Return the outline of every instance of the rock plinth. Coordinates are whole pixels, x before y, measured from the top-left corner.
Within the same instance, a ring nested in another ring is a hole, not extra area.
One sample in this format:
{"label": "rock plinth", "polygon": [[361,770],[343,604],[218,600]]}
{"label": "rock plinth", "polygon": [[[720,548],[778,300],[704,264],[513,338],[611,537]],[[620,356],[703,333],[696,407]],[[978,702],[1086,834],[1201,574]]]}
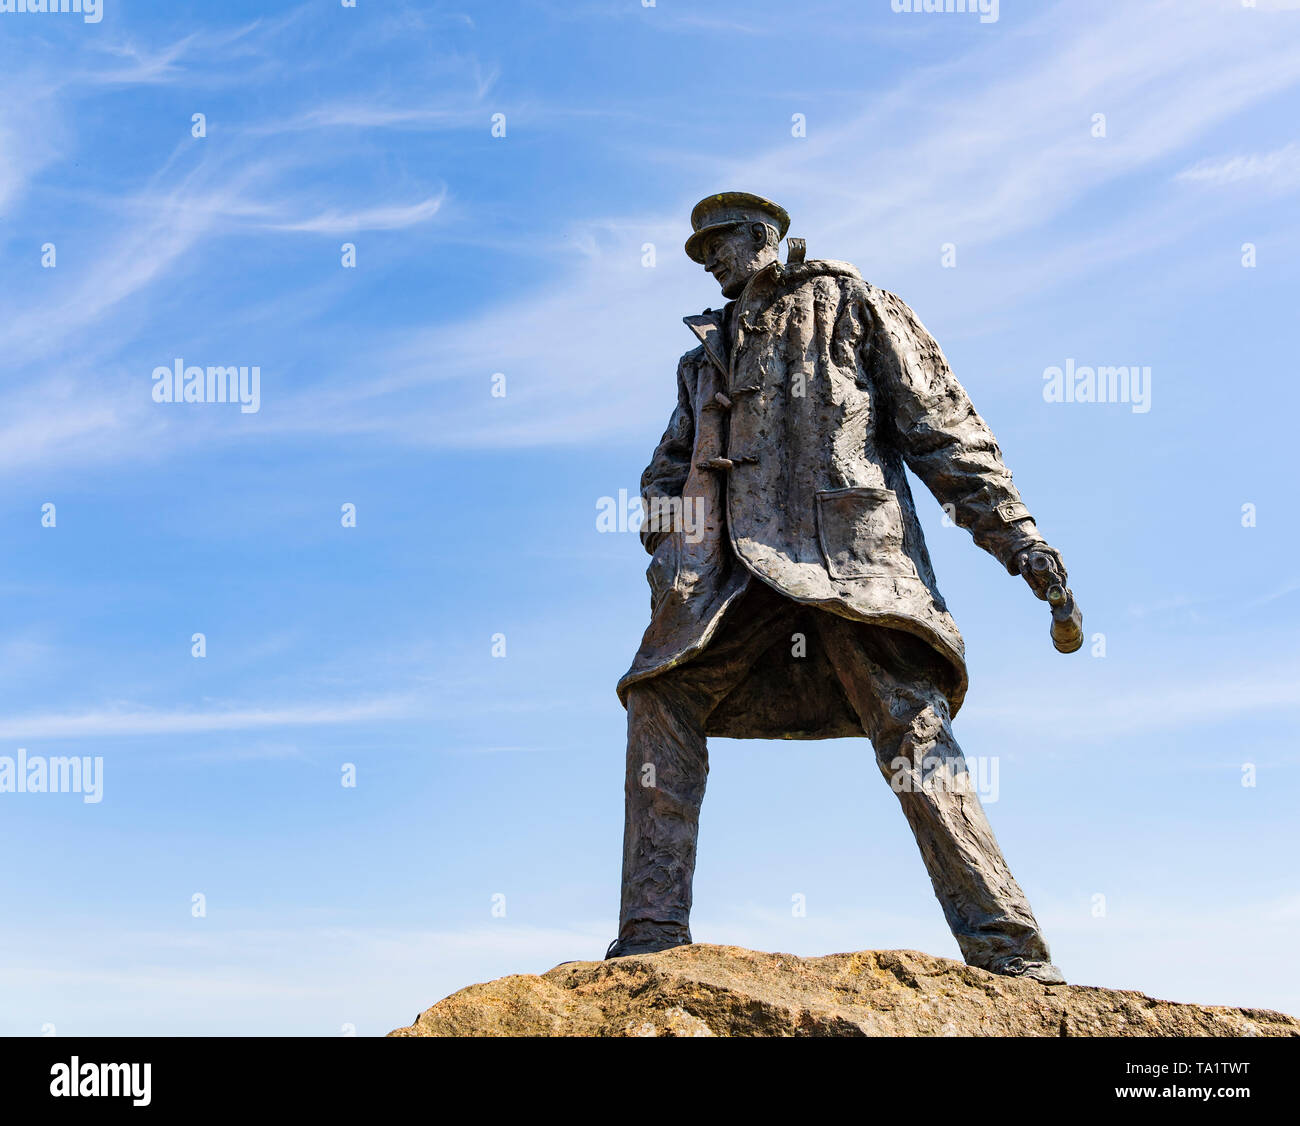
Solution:
{"label": "rock plinth", "polygon": [[1162,1036],[1300,1036],[1300,1021],[1270,1010],[1193,1005],[1154,999],[1137,992],[1076,985],[1050,985],[998,975],[949,959],[906,950],[845,953],[812,958],[696,943],[657,953],[605,961],[565,963],[541,975],[513,975],[462,989],[423,1012],[411,1026],[393,1031],[392,1036]]}

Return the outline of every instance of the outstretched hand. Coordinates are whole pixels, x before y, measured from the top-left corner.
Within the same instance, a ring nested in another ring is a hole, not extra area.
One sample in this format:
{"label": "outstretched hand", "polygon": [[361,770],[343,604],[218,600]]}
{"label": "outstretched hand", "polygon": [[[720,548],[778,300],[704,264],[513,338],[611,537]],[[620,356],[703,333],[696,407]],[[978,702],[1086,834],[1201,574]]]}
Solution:
{"label": "outstretched hand", "polygon": [[1040,542],[1020,552],[1016,558],[1017,569],[1025,579],[1037,598],[1046,601],[1048,597],[1048,589],[1054,584],[1059,583],[1064,586],[1068,577],[1061,554],[1044,542]]}

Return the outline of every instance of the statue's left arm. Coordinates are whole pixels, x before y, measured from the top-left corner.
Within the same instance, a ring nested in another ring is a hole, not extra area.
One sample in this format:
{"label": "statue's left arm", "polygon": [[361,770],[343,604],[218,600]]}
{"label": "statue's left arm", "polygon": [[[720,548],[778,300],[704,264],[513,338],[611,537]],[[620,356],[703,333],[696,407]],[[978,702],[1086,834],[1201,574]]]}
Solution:
{"label": "statue's left arm", "polygon": [[[998,442],[951,371],[939,347],[906,304],[893,295],[875,289],[866,304],[871,325],[863,358],[886,402],[888,422],[906,463],[941,503],[955,523],[971,531],[976,544],[994,556],[1014,575],[1024,573],[1025,552],[1049,552],[1065,574],[1059,555],[1044,542],[1003,461]],[[1046,598],[1046,587],[1040,592],[1036,575],[1025,575],[1038,597]]]}

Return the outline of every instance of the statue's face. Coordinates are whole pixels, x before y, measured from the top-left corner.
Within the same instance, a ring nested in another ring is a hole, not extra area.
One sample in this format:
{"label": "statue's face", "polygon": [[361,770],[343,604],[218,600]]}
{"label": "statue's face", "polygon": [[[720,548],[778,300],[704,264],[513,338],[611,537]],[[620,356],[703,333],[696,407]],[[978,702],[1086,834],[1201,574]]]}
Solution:
{"label": "statue's face", "polygon": [[777,254],[776,246],[770,243],[766,227],[761,224],[744,223],[710,233],[703,243],[704,267],[718,281],[724,296],[730,299],[738,297],[751,277],[775,259]]}

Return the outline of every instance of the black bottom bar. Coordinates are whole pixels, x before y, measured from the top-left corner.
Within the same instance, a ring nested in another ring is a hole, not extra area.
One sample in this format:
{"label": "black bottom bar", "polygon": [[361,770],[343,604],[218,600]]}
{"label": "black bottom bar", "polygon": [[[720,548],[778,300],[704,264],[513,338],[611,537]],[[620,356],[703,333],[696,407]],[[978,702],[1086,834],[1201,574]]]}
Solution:
{"label": "black bottom bar", "polygon": [[6,1121],[23,1121],[14,1112],[101,1114],[107,1111],[165,1115],[246,1110],[361,1112],[408,1104],[444,1113],[465,1102],[498,1109],[517,1099],[525,1106],[610,1106],[593,1101],[603,1090],[624,1087],[624,1103],[635,1090],[660,1108],[694,1116],[702,1086],[733,1104],[758,1099],[767,1110],[788,1099],[806,1111],[844,1098],[866,1112],[878,1098],[925,1099],[931,1109],[988,1106],[991,1094],[1083,1110],[1132,1103],[1147,1109],[1205,1105],[1226,1113],[1230,1103],[1259,1109],[1293,1091],[1300,1062],[1300,1039],[1008,1039],[956,1038],[874,1040],[510,1040],[202,1038],[32,1038],[0,1042],[0,1081]]}

